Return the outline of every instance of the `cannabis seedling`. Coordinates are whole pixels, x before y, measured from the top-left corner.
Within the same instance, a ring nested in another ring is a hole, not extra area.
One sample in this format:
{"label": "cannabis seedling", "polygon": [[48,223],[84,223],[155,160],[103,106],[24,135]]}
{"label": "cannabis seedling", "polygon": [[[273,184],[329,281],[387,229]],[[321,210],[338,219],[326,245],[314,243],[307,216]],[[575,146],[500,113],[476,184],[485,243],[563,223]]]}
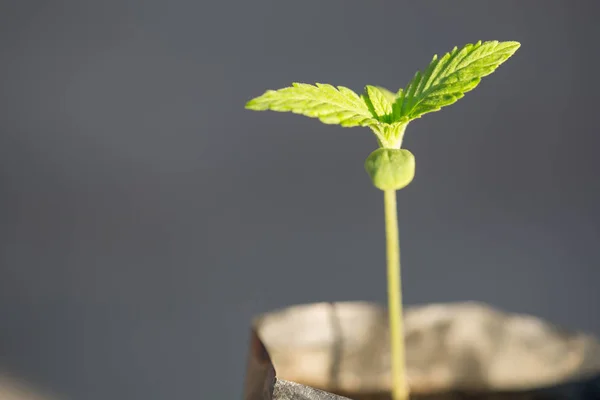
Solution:
{"label": "cannabis seedling", "polygon": [[492,73],[501,64],[514,54],[521,45],[517,42],[480,41],[475,44],[468,44],[460,49],[456,47],[439,59],[436,54],[424,72],[417,72],[408,85],[394,93],[381,87],[368,85],[360,96],[346,87],[318,83],[314,85],[299,83],[277,90],[270,90],[248,102],[245,107],[252,110],[286,111],[315,118],[326,124],[338,124],[344,127],[365,126],[370,128],[376,136],[380,148],[371,153],[366,159],[365,168],[375,186],[383,191],[386,229],[388,301],[391,347],[392,396],[394,400],[405,400],[408,396],[409,390],[406,382],[400,272],[400,252],[397,219],[396,191],[405,187],[412,181],[415,171],[415,159],[411,152],[401,148],[405,130],[409,122],[455,102],[477,86],[482,78]]}

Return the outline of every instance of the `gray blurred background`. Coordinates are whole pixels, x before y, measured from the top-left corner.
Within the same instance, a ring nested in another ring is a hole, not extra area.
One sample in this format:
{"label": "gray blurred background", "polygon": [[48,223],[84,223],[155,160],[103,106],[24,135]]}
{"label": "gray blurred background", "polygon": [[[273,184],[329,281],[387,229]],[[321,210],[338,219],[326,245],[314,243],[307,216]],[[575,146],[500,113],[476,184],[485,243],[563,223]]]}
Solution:
{"label": "gray blurred background", "polygon": [[404,290],[406,304],[474,299],[511,311],[531,313],[567,327],[600,334],[600,267],[600,168],[597,100],[600,87],[598,1],[278,1],[102,0],[15,0],[0,2],[0,368],[27,379],[63,399],[235,399],[241,397],[250,321],[255,314],[296,303],[336,300],[385,301],[383,200],[362,169],[364,160],[377,144],[367,128],[344,129],[292,114],[244,111],[244,102],[270,88],[280,88],[294,82],[327,82],[360,91],[366,83],[398,89],[437,54],[476,40],[519,40],[521,50],[457,104],[409,124],[404,144],[417,156],[417,179],[399,194]]}

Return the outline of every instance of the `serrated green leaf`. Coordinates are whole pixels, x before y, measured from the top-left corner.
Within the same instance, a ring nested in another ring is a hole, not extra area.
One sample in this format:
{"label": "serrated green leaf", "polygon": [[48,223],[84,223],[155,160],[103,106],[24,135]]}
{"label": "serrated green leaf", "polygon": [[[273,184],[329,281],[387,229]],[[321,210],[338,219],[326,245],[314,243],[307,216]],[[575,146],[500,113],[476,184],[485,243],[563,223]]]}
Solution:
{"label": "serrated green leaf", "polygon": [[292,86],[276,90],[268,90],[262,95],[251,100],[246,104],[246,108],[253,110],[269,110],[283,112],[290,112],[318,119],[322,122],[328,124],[338,124],[345,127],[362,126],[370,126],[378,123],[365,101],[352,90],[342,86],[335,87],[331,85],[318,83],[314,85],[293,82]]}
{"label": "serrated green leaf", "polygon": [[[365,88],[365,94],[364,99],[371,111],[377,118],[381,122],[387,123],[391,121],[392,105],[394,100],[390,100],[390,93],[393,97],[393,94],[385,89],[381,89],[375,86],[367,85]],[[387,95],[383,90],[388,91]]]}
{"label": "serrated green leaf", "polygon": [[492,73],[501,64],[514,54],[521,45],[517,42],[480,41],[475,44],[469,44],[460,49],[456,48],[439,59],[435,55],[428,67],[423,73],[417,72],[412,80],[398,97],[393,106],[393,121],[411,120],[420,117],[426,113],[436,111],[455,102],[477,86],[482,78]]}

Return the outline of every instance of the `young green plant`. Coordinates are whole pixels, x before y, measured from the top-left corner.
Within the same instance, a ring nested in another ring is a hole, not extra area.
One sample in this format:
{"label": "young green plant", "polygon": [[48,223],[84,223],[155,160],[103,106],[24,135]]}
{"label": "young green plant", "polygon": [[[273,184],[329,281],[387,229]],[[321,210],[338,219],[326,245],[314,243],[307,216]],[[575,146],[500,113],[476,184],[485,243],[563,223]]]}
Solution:
{"label": "young green plant", "polygon": [[384,204],[386,232],[388,297],[391,352],[392,399],[403,400],[408,398],[409,390],[406,378],[400,269],[400,252],[397,217],[396,191],[405,187],[413,180],[415,172],[415,159],[411,152],[401,147],[406,128],[409,123],[427,113],[436,111],[455,102],[477,86],[482,78],[494,72],[496,68],[514,54],[521,45],[517,42],[480,41],[451,51],[440,58],[434,56],[428,67],[422,72],[417,72],[407,86],[394,93],[382,87],[367,85],[361,96],[346,87],[319,83],[315,84],[293,83],[291,87],[268,91],[246,103],[246,108],[259,111],[266,110],[295,113],[315,118],[326,124],[336,124],[346,127],[364,126],[371,128],[380,146],[368,156],[365,163],[365,168],[374,186],[384,192]]}

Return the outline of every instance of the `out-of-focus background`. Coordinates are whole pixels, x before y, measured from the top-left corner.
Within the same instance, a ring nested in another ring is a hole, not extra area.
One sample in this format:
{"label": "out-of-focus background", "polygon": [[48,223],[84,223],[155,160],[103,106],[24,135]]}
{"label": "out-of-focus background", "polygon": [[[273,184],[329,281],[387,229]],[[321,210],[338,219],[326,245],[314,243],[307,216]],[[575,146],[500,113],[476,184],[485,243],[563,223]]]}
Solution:
{"label": "out-of-focus background", "polygon": [[457,104],[409,124],[404,144],[417,158],[417,179],[398,195],[405,303],[409,304],[476,299],[509,311],[531,313],[567,327],[600,335],[600,178],[598,117],[600,5],[597,1],[299,1],[79,0],[2,1],[0,11],[0,369],[26,379],[62,399],[235,399],[241,396],[251,318],[258,313],[297,303],[336,300],[385,301],[383,199],[365,174],[362,163],[377,143],[367,128],[344,129],[292,114],[246,112],[244,102],[270,88],[280,88],[294,81],[333,83],[360,91],[366,83],[398,89],[430,61],[432,55],[477,40],[519,40],[521,50]]}

